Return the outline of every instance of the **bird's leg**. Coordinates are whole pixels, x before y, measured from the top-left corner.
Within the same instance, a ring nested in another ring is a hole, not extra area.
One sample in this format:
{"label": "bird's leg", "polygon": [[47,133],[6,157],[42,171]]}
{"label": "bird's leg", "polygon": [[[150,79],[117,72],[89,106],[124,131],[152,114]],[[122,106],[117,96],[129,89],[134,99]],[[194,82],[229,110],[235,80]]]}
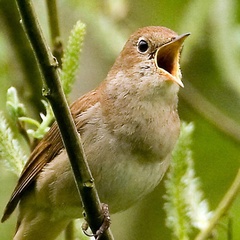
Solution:
{"label": "bird's leg", "polygon": [[102,210],[103,220],[102,224],[98,230],[97,230],[95,234],[91,234],[87,233],[87,230],[89,226],[86,220],[85,221],[82,225],[82,230],[86,236],[92,237],[94,236],[96,240],[99,240],[103,233],[110,227],[111,221],[110,215],[108,207],[108,205],[104,203],[102,205]]}

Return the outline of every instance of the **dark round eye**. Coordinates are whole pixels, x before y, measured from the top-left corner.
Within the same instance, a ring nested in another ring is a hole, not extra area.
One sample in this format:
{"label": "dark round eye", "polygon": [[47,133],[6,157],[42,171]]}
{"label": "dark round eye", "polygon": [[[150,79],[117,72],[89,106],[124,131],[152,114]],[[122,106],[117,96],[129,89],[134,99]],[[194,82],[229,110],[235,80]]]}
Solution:
{"label": "dark round eye", "polygon": [[138,48],[139,52],[144,53],[148,50],[149,46],[147,42],[144,40],[140,40],[138,44]]}

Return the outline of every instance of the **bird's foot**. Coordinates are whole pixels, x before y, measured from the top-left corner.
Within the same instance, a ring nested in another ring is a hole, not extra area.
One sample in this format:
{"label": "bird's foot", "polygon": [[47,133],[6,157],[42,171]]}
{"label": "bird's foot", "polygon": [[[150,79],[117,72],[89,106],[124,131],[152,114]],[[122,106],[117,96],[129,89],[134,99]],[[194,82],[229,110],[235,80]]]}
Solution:
{"label": "bird's foot", "polygon": [[99,240],[103,233],[110,227],[111,221],[110,215],[108,207],[108,205],[103,203],[102,206],[102,210],[103,220],[102,224],[98,230],[97,230],[95,234],[89,234],[87,231],[89,226],[87,222],[86,220],[82,225],[82,230],[86,236],[93,237],[95,237],[96,240]]}

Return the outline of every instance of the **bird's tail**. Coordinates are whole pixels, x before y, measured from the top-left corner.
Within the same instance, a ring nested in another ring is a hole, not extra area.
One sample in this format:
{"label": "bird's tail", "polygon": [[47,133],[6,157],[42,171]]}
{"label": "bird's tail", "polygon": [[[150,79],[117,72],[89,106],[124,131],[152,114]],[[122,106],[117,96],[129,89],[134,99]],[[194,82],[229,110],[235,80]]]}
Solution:
{"label": "bird's tail", "polygon": [[44,212],[38,212],[36,215],[36,211],[35,213],[26,215],[22,218],[22,220],[20,216],[19,219],[17,226],[16,232],[14,237],[13,240],[37,240],[35,239],[42,240],[52,240],[56,239],[59,234],[64,230],[70,221],[71,220],[61,219],[51,219],[51,217],[48,213]]}

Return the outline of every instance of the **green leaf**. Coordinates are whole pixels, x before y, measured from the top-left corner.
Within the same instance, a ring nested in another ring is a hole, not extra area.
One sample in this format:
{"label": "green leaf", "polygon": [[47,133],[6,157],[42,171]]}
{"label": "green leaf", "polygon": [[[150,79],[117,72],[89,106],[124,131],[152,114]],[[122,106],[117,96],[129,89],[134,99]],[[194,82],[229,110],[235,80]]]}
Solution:
{"label": "green leaf", "polygon": [[192,135],[194,128],[193,123],[187,124],[183,122],[181,128],[181,133],[177,145],[176,145],[172,155],[172,164],[165,183],[166,187],[166,194],[165,198],[167,201],[165,204],[165,208],[167,215],[166,225],[172,229],[174,236],[181,240],[191,239],[190,234],[194,228],[200,229],[204,229],[208,224],[211,214],[209,211],[207,201],[203,199],[203,194],[200,188],[200,183],[199,179],[195,177],[194,163],[192,158],[191,143]]}
{"label": "green leaf", "polygon": [[6,103],[7,109],[10,114],[14,119],[15,122],[18,118],[26,115],[26,111],[25,107],[19,100],[18,96],[17,91],[14,87],[10,87],[7,92],[7,101]]}
{"label": "green leaf", "polygon": [[8,125],[6,120],[2,112],[0,112],[0,157],[5,163],[9,170],[10,170],[15,174],[19,176],[22,170],[24,165],[27,160],[27,156],[19,143],[17,139],[14,139],[12,131]]}
{"label": "green leaf", "polygon": [[67,96],[71,92],[73,83],[75,82],[76,77],[76,73],[79,66],[80,53],[82,49],[83,42],[85,33],[85,28],[86,30],[85,24],[80,21],[78,21],[71,32],[65,52],[63,57],[63,61],[61,75],[61,79],[64,91],[64,92]]}

